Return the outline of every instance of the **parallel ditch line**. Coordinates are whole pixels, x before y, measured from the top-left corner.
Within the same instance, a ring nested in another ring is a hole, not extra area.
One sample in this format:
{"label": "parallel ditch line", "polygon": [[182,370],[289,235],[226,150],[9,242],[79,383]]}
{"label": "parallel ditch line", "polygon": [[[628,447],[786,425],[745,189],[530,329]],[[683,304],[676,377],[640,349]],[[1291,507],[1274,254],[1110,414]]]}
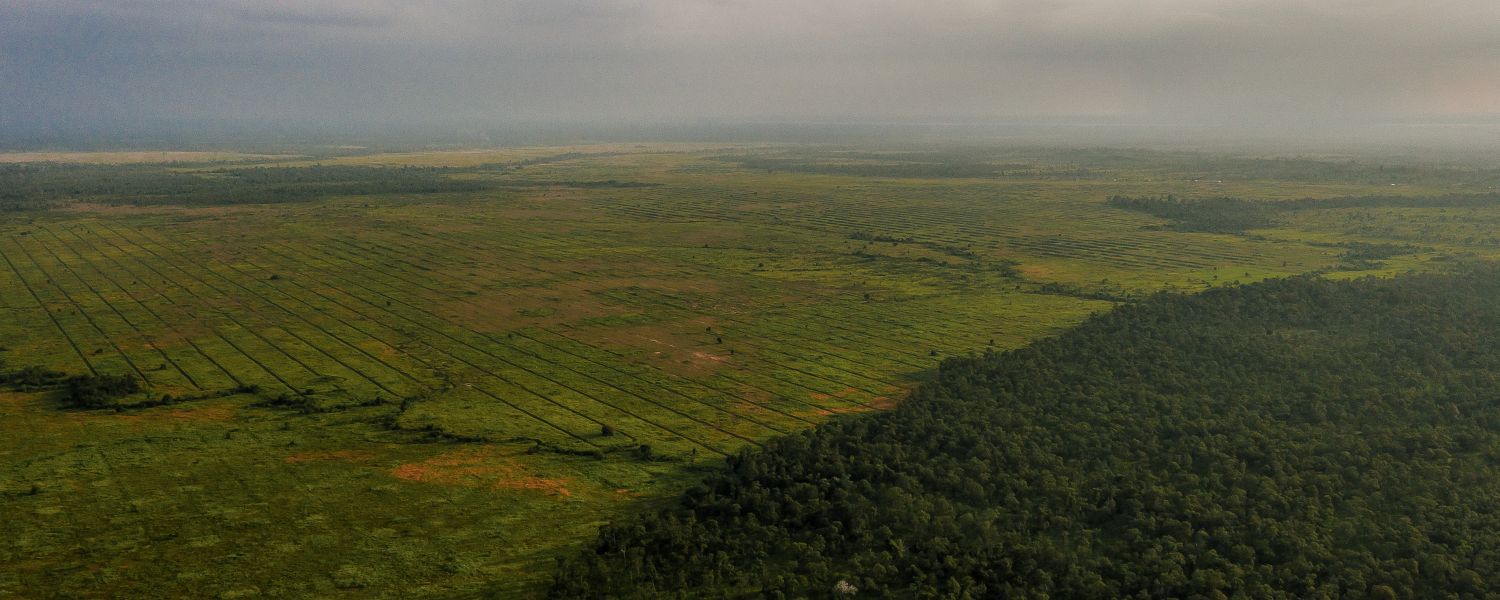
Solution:
{"label": "parallel ditch line", "polygon": [[58,321],[46,303],[42,301],[30,284],[15,265],[7,253],[0,249],[0,256],[16,275],[22,286],[26,288],[42,312],[47,315],[52,324],[56,327],[90,373],[97,376],[98,372],[82,351],[74,339]]}
{"label": "parallel ditch line", "polygon": [[[123,314],[115,304],[106,299],[90,282],[82,277],[55,252],[43,242],[37,240],[38,244],[60,265],[75,279],[85,286],[103,304],[107,307],[139,337],[162,357],[169,364],[175,369],[196,389],[202,391],[203,387],[172,358],[134,323]],[[46,231],[61,243],[62,239],[49,229],[44,227],[39,229]],[[82,256],[77,254],[75,250],[69,247],[81,261],[87,262]]]}
{"label": "parallel ditch line", "polygon": [[[449,354],[454,358],[468,365],[477,371],[525,391],[538,398],[586,420],[594,423],[602,427],[605,423],[572,407],[555,400],[548,395],[532,389],[528,386],[495,373],[487,368],[456,355]],[[718,454],[727,456],[727,453],[692,437],[685,435],[652,420],[644,418],[629,411],[589,396],[525,369],[518,369],[542,380],[551,382],[561,388],[571,390],[580,397],[591,400],[650,425],[664,430],[676,437],[680,438]],[[409,317],[360,299],[378,309],[411,323],[423,330],[428,331],[481,354],[504,361],[487,352],[431,326],[423,324]],[[354,286],[393,302],[399,303],[408,308],[445,323],[424,310],[400,300],[357,283],[350,283]],[[524,412],[517,406],[485,390],[473,388]],[[296,260],[279,253],[267,246],[261,246],[286,260]],[[596,445],[569,432],[569,435],[592,445]],[[538,417],[534,417],[556,428],[560,428]]]}
{"label": "parallel ditch line", "polygon": [[[152,381],[119,346],[113,338],[105,332],[71,295],[58,283],[56,288],[68,302],[88,323],[124,361],[146,384],[151,385]],[[13,240],[15,244],[45,279],[51,280],[50,274],[45,270],[30,252],[20,243]]]}
{"label": "parallel ditch line", "polygon": [[[248,305],[237,296],[229,294],[206,280],[190,274],[191,277],[213,290],[221,296],[233,302],[248,312],[273,325],[273,329],[284,332],[314,352],[321,354],[357,377],[372,383],[376,387],[398,398],[403,396],[362,371],[354,368],[341,359],[333,355],[323,348],[312,343],[292,329],[283,326]],[[269,300],[204,265],[199,265],[200,268],[239,288],[262,303],[273,306],[300,318],[300,316]],[[322,374],[297,356],[288,354],[292,359],[319,377],[330,378],[327,374]],[[159,254],[146,248],[133,240],[126,238],[128,242],[135,244],[165,262],[170,262]],[[324,335],[337,341],[335,337],[313,324],[308,323]],[[171,252],[157,240],[151,240],[165,252]],[[178,258],[182,258],[181,252],[173,252]],[[150,237],[141,232],[143,238],[150,239]],[[184,274],[189,272],[177,266]],[[335,386],[342,391],[348,392],[340,386]],[[231,320],[240,323],[237,319],[230,316]]]}

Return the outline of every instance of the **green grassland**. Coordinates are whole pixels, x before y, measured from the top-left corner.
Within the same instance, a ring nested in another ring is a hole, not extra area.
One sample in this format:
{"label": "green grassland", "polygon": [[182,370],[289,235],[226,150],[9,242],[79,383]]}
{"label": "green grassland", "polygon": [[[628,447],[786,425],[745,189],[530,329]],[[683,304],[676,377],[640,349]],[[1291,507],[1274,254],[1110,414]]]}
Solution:
{"label": "green grassland", "polygon": [[[1342,277],[1432,269],[1500,254],[1500,205],[1480,201],[1295,205],[1304,199],[1492,194],[1500,176],[1484,170],[1339,161],[1235,159],[1137,151],[863,151],[755,146],[611,146],[330,156],[171,155],[188,163],[111,165],[140,155],[50,156],[0,168],[43,198],[0,215],[0,341],[7,370],[36,365],[71,374],[126,374],[147,387],[112,410],[63,410],[54,393],[0,392],[0,597],[528,597],[547,582],[554,562],[590,540],[600,524],[671,498],[729,455],[836,416],[889,408],[944,356],[1020,346],[1080,322],[1091,313],[1161,290],[1196,290],[1312,271]],[[1159,216],[1109,205],[1110,196],[1233,197],[1273,205],[1269,227],[1218,233],[1188,231]],[[159,194],[141,193],[154,177],[167,181]]]}

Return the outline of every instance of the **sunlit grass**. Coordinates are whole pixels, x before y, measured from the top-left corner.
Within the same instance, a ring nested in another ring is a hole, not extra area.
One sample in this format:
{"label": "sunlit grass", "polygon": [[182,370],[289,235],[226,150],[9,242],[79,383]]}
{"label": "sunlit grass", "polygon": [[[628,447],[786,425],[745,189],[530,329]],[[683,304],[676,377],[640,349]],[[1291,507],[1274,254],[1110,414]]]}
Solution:
{"label": "sunlit grass", "polygon": [[[299,204],[191,208],[80,207],[10,216],[0,227],[0,328],[7,365],[139,375],[155,399],[255,386],[257,393],[121,413],[64,413],[42,396],[6,393],[1,404],[0,472],[4,475],[0,593],[54,590],[61,595],[364,595],[447,597],[494,587],[519,595],[546,581],[551,560],[588,539],[599,523],[677,494],[722,457],[838,415],[888,408],[947,355],[1020,347],[1124,301],[1163,289],[1190,291],[1308,272],[1347,277],[1443,268],[1457,257],[1495,255],[1486,224],[1500,219],[1500,209],[1305,210],[1273,228],[1237,234],[1181,233],[1151,217],[1105,206],[1110,194],[1230,195],[1272,200],[1391,192],[1389,186],[1261,181],[1197,182],[1169,172],[1123,171],[1092,179],[891,179],[746,170],[713,158],[721,148],[608,146],[338,157],[326,163],[445,166],[510,163],[582,153],[505,172],[465,175],[514,185],[473,193],[337,198]],[[1420,248],[1351,272],[1337,243],[1400,241]],[[651,187],[586,187],[613,180]],[[1400,193],[1437,193],[1413,185]]]}

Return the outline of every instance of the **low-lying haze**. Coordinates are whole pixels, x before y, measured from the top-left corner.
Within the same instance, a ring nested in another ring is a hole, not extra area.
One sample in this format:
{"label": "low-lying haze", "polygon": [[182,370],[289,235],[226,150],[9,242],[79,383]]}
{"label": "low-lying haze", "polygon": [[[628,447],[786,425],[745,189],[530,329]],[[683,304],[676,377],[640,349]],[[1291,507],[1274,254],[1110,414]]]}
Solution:
{"label": "low-lying haze", "polygon": [[2,0],[0,12],[0,125],[9,130],[104,127],[177,120],[231,120],[241,123],[650,123],[726,120],[878,120],[1086,118],[1161,123],[1227,123],[1291,127],[1307,124],[1463,118],[1500,113],[1500,4],[1486,0],[1170,0],[908,1],[884,0],[439,0],[413,3],[388,0]]}

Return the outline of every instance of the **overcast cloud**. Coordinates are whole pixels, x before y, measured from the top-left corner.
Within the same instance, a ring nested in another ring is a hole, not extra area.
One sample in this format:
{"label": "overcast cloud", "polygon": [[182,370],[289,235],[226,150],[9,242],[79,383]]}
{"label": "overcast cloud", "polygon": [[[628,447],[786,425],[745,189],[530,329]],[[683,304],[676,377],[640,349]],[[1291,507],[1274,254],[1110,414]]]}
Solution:
{"label": "overcast cloud", "polygon": [[657,121],[723,119],[1098,117],[1159,119],[1392,118],[1500,114],[1500,3],[1489,0],[596,0],[298,0],[0,0],[0,124],[87,124],[163,118],[273,120]]}

